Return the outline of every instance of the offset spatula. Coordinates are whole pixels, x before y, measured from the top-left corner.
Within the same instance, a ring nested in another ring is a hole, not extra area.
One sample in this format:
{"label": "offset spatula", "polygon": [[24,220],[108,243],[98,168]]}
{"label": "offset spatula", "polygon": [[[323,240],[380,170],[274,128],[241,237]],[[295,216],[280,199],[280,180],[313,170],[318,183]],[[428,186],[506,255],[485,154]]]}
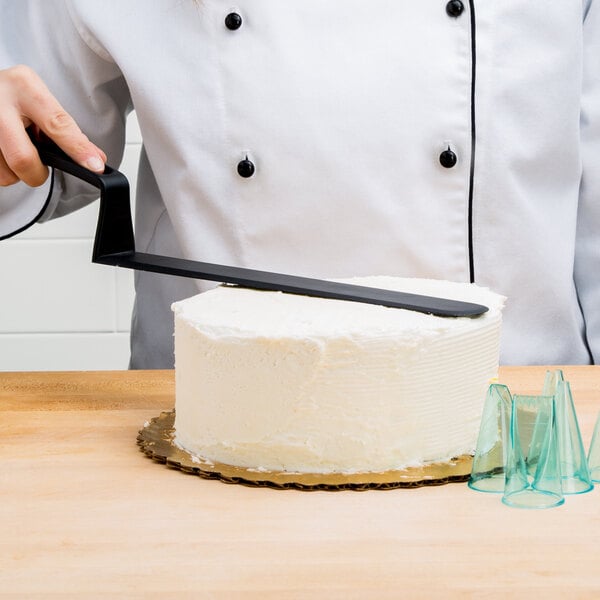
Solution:
{"label": "offset spatula", "polygon": [[283,274],[144,253],[136,251],[131,215],[128,179],[120,172],[107,165],[103,174],[97,174],[77,164],[50,140],[40,140],[30,135],[37,148],[42,162],[91,184],[100,190],[100,208],[93,252],[92,262],[166,274],[220,282],[256,289],[276,291],[309,296],[366,303],[410,310],[442,316],[459,317],[480,315],[488,310],[486,306],[447,299]]}

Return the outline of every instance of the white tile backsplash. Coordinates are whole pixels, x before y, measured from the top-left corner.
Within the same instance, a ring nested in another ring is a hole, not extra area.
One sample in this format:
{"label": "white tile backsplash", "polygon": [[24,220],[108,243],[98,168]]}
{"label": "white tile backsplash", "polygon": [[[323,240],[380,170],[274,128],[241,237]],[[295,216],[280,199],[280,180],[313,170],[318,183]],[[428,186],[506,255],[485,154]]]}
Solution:
{"label": "white tile backsplash", "polygon": [[16,240],[0,245],[0,271],[6,284],[0,300],[0,332],[12,333],[59,332],[113,332],[116,328],[116,281],[114,268],[91,263],[93,240],[74,240],[66,239],[45,241],[31,240]]}
{"label": "white tile backsplash", "polygon": [[130,269],[115,268],[116,288],[116,330],[120,332],[126,332],[130,330],[131,320],[131,312],[134,300],[134,271]]}
{"label": "white tile backsplash", "polygon": [[128,143],[125,148],[124,155],[121,163],[118,168],[120,171],[124,173],[128,180],[130,185],[132,211],[135,203],[135,192],[137,184],[137,171],[141,144],[130,144]]}
{"label": "white tile backsplash", "polygon": [[112,370],[127,369],[129,358],[129,333],[106,333],[104,334],[32,334],[28,335],[0,334],[0,371]]}
{"label": "white tile backsplash", "polygon": [[135,144],[142,144],[142,135],[140,130],[139,123],[136,117],[135,113],[132,113],[127,121],[126,132],[126,138],[128,143]]}
{"label": "white tile backsplash", "polygon": [[[67,216],[33,227],[14,238],[0,243],[0,272],[2,279],[0,298],[0,371],[126,369],[128,364],[130,316],[133,303],[133,271],[91,264],[91,253],[99,203],[95,203]],[[141,134],[134,114],[127,123],[127,143],[120,169],[129,179],[132,192],[132,211],[137,177],[137,166],[141,144]]]}

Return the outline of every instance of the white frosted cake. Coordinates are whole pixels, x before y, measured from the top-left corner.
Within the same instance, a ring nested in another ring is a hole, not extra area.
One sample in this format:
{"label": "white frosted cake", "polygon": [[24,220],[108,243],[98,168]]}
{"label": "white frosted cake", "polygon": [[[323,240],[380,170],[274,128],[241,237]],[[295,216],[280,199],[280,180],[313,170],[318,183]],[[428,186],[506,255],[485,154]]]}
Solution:
{"label": "white frosted cake", "polygon": [[363,473],[395,470],[446,460],[474,451],[484,399],[489,381],[497,375],[503,297],[476,285],[427,280],[373,277],[347,280],[352,283],[479,303],[488,306],[490,311],[476,318],[447,318],[379,306],[223,286],[174,304],[176,373],[176,443],[189,452],[205,460],[258,470],[306,473]]}

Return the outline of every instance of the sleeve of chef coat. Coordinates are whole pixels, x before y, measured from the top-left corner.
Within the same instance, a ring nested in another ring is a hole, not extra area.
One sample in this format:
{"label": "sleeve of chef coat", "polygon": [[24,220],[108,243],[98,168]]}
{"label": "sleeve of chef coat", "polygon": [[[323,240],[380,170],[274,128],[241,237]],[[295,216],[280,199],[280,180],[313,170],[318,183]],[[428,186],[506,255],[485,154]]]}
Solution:
{"label": "sleeve of chef coat", "polygon": [[580,196],[575,264],[575,281],[580,303],[585,319],[587,339],[594,364],[600,364],[600,0],[588,0],[585,7],[584,20],[584,60],[581,117],[582,173]]}
{"label": "sleeve of chef coat", "polygon": [[[122,75],[107,51],[95,41],[66,0],[0,0],[0,68],[23,64],[32,67],[92,141],[106,152],[109,165],[120,165],[124,149],[125,120],[131,104],[128,90]],[[33,223],[69,213],[96,199],[99,193],[92,186],[56,170],[40,188],[31,188],[22,183],[0,189],[0,239],[14,235]]]}

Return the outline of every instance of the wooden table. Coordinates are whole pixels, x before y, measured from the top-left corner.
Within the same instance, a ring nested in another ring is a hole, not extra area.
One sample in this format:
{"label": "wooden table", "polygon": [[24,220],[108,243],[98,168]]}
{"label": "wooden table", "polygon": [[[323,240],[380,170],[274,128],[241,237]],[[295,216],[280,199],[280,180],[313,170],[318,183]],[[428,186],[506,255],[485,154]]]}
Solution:
{"label": "wooden table", "polygon": [[[56,598],[203,598],[338,598],[521,597],[530,592],[537,597],[600,598],[600,491],[569,497],[561,508],[528,511],[504,507],[498,495],[478,493],[461,484],[406,490],[355,492],[297,492],[243,487],[209,481],[168,468],[145,457],[136,446],[136,434],[145,421],[174,405],[173,373],[168,371],[147,372],[33,373],[0,373],[0,597],[34,598],[54,594]],[[565,367],[565,377],[571,381],[585,445],[589,443],[594,422],[600,407],[600,367]],[[501,378],[514,392],[539,393],[545,368],[502,368]]]}

